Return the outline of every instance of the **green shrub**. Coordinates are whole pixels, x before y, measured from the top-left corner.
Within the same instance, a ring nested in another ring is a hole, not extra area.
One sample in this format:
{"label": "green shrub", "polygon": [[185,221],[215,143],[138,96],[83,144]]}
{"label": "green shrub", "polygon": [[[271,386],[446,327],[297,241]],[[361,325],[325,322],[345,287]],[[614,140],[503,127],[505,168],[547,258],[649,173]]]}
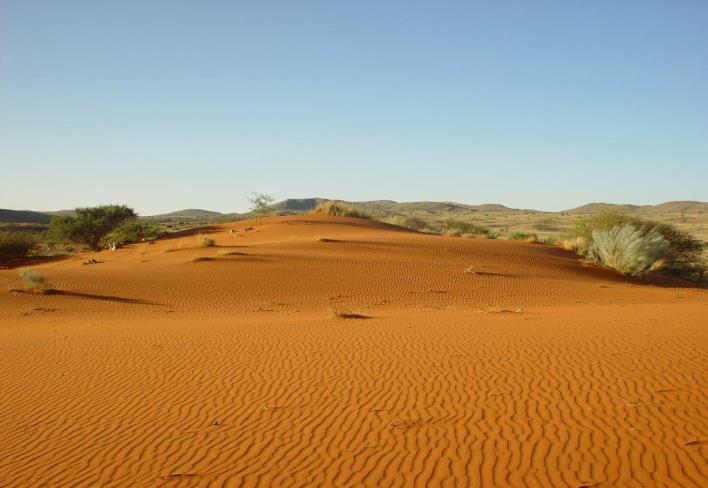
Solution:
{"label": "green shrub", "polygon": [[[704,244],[689,233],[672,225],[638,217],[614,212],[602,212],[587,218],[583,218],[577,221],[574,229],[569,237],[564,243],[564,247],[575,247],[579,254],[584,255],[588,253],[593,241],[593,231],[598,230],[608,231],[615,227],[630,225],[645,235],[653,231],[657,232],[669,243],[669,248],[662,271],[663,273],[694,281],[701,281],[705,280],[706,264],[704,254]],[[574,241],[578,246],[572,246]]]}
{"label": "green shrub", "polygon": [[516,231],[509,235],[509,240],[520,240],[528,242],[537,242],[539,237],[535,234],[523,232]]}
{"label": "green shrub", "polygon": [[493,237],[489,229],[485,227],[470,223],[451,219],[443,224],[443,231],[447,234],[453,236],[474,236]]}
{"label": "green shrub", "polygon": [[211,247],[215,245],[215,240],[208,237],[204,235],[200,235],[198,239],[199,245],[202,247]]}
{"label": "green shrub", "polygon": [[133,220],[122,224],[107,234],[103,240],[106,242],[113,242],[124,243],[137,242],[149,240],[153,240],[159,236],[159,229],[153,224],[148,222]]}
{"label": "green shrub", "polygon": [[368,214],[360,210],[348,206],[340,202],[334,201],[330,201],[326,202],[322,202],[313,209],[312,213],[319,214],[337,216],[343,216],[367,219],[371,218]]}
{"label": "green shrub", "polygon": [[0,264],[6,265],[15,260],[26,257],[37,245],[36,241],[33,236],[22,232],[6,231],[0,231]]}
{"label": "green shrub", "polygon": [[74,215],[56,216],[51,220],[48,231],[48,235],[52,239],[84,244],[95,250],[100,250],[105,242],[105,236],[126,222],[137,218],[137,214],[130,207],[119,205],[106,205],[94,207],[77,208]]}
{"label": "green shrub", "polygon": [[49,284],[48,280],[45,276],[26,268],[24,268],[18,271],[22,281],[24,290],[29,292],[38,293],[43,293],[47,292],[49,288]]}
{"label": "green shrub", "polygon": [[615,226],[609,230],[595,229],[591,234],[592,239],[587,252],[587,258],[597,263],[620,272],[626,275],[636,276],[646,273],[657,263],[668,255],[670,248],[670,244],[655,228],[646,232],[629,224],[621,226]]}

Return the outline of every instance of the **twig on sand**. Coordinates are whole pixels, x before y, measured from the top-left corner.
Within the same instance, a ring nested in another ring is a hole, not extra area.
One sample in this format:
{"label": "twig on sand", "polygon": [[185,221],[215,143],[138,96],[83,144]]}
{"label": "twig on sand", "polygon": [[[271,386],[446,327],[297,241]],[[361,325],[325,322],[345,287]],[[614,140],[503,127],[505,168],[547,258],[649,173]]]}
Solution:
{"label": "twig on sand", "polygon": [[329,311],[331,313],[336,317],[346,319],[368,319],[372,317],[361,314],[348,311],[337,310],[330,308]]}
{"label": "twig on sand", "polygon": [[479,308],[479,310],[485,313],[500,313],[498,314],[509,313],[520,314],[524,313],[522,308],[515,309],[511,309],[498,307],[494,307],[494,308],[485,309],[483,308]]}

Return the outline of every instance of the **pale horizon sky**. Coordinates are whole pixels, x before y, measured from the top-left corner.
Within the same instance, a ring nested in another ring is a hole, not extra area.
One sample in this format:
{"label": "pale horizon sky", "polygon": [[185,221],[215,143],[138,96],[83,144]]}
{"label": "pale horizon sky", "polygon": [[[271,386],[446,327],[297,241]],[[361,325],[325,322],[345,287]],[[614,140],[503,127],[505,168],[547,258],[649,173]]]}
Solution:
{"label": "pale horizon sky", "polygon": [[208,1],[72,1],[2,0],[0,4],[0,208],[55,210],[106,203],[126,203],[145,216],[193,207],[225,212],[245,212],[250,191],[269,193],[277,199],[327,197],[345,200],[450,201],[470,204],[499,203],[512,207],[559,211],[591,202],[655,204],[673,200],[708,200],[708,4],[703,0],[496,1]]}

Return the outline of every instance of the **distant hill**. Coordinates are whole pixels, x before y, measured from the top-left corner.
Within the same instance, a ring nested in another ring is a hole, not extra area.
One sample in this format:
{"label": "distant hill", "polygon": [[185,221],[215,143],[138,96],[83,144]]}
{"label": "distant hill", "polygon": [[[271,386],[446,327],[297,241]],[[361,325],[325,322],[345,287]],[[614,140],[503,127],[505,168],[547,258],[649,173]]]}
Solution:
{"label": "distant hill", "polygon": [[313,210],[319,203],[330,200],[316,197],[314,198],[292,199],[287,199],[276,203],[270,206],[275,212],[279,214],[300,213]]}
{"label": "distant hill", "polygon": [[656,205],[652,207],[651,211],[659,213],[704,213],[708,212],[708,202],[690,201],[672,201]]}
{"label": "distant hill", "polygon": [[46,213],[26,210],[20,210],[0,209],[0,222],[9,223],[31,223],[48,224],[52,217],[53,216]]}
{"label": "distant hill", "polygon": [[600,203],[591,203],[578,207],[564,211],[563,213],[578,214],[589,214],[607,211],[614,211],[624,213],[696,213],[708,211],[708,203],[695,201],[672,201],[656,205],[640,205],[622,204]]}
{"label": "distant hill", "polygon": [[162,214],[142,217],[148,219],[199,219],[220,217],[224,214],[218,212],[201,209],[184,209],[178,211]]}
{"label": "distant hill", "polygon": [[[478,213],[491,214],[525,214],[534,213],[551,215],[555,212],[543,212],[531,209],[517,209],[498,204],[487,204],[471,205],[452,202],[432,202],[428,201],[408,202],[398,202],[390,200],[352,201],[337,200],[368,213],[376,218],[388,218],[396,215],[413,216],[422,218],[441,219],[470,217]],[[641,205],[602,203],[591,203],[557,213],[579,214],[589,214],[605,211],[615,211],[625,213],[656,214],[673,213],[708,213],[708,202],[690,201],[672,201],[656,205]],[[40,211],[0,209],[0,223],[28,223],[47,224],[53,215],[72,215],[74,210]],[[248,218],[250,212],[239,214],[223,214],[219,212],[202,209],[186,209],[168,213],[142,217],[148,219],[202,220],[207,219],[239,219]],[[308,212],[320,203],[334,200],[320,197],[287,199],[276,203],[271,206],[274,215],[288,215]]]}
{"label": "distant hill", "polygon": [[628,204],[621,204],[601,203],[589,203],[572,209],[566,210],[562,213],[579,214],[589,214],[607,211],[613,211],[627,213],[635,212],[641,208],[641,206]]}

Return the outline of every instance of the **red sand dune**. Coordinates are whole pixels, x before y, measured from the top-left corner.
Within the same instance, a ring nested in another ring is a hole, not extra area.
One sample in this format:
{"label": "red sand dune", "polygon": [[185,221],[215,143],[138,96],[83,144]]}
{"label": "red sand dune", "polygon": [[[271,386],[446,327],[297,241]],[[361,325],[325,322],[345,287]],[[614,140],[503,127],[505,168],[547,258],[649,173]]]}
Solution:
{"label": "red sand dune", "polygon": [[[707,487],[707,291],[670,282],[643,283],[583,264],[575,255],[553,247],[520,242],[428,236],[373,222],[325,216],[299,216],[217,226],[208,232],[218,245],[199,249],[197,236],[173,238],[110,252],[90,253],[36,266],[59,292],[41,296],[8,291],[19,282],[16,271],[0,271],[0,486],[394,486]],[[338,318],[332,311],[360,314],[366,319]],[[90,257],[101,262],[83,266]]]}

